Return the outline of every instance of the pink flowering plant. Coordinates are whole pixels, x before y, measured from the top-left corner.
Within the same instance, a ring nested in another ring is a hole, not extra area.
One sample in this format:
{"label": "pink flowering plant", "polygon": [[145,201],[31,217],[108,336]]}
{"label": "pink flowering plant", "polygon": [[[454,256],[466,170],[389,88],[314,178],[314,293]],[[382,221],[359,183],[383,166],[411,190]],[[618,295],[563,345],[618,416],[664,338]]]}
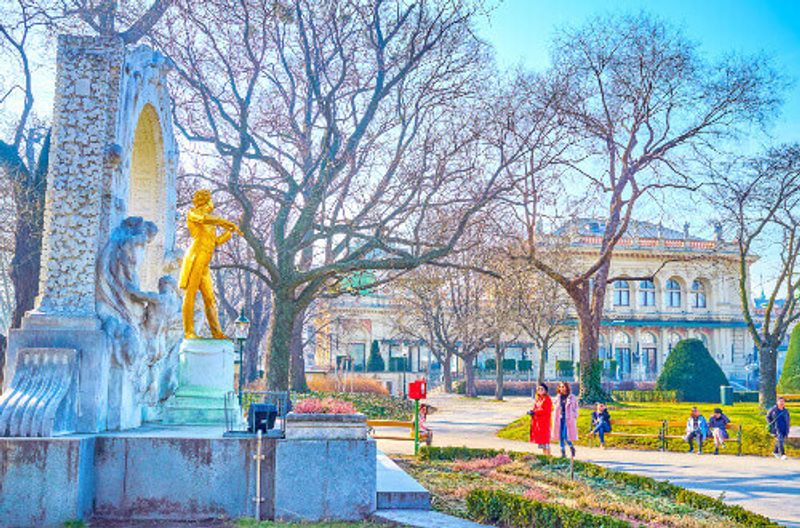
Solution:
{"label": "pink flowering plant", "polygon": [[357,412],[355,406],[350,402],[335,399],[330,397],[323,398],[325,399],[309,398],[300,401],[293,407],[293,412],[300,414],[354,414]]}

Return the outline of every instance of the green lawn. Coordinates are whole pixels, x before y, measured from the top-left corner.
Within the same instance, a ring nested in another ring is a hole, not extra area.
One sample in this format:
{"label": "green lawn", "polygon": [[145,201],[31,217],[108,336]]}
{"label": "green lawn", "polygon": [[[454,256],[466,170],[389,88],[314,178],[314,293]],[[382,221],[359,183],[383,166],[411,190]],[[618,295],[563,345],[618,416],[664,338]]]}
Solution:
{"label": "green lawn", "polygon": [[[655,403],[636,403],[614,404],[609,406],[612,422],[616,420],[669,420],[669,435],[682,435],[692,406],[696,404],[707,419],[717,405],[704,403]],[[742,454],[767,456],[771,454],[774,442],[766,427],[765,414],[755,403],[739,403],[732,406],[727,406],[723,410],[733,423],[743,425],[743,437]],[[529,416],[523,416],[502,429],[497,435],[502,438],[524,441],[529,439],[530,420]],[[655,439],[615,437],[612,433],[606,437],[608,447],[619,447],[645,449],[656,449],[659,442]],[[579,445],[591,445],[589,436],[591,409],[582,407],[579,417]],[[686,451],[686,443],[681,440],[669,440],[668,449],[672,451]],[[789,403],[789,407],[795,424],[800,423],[800,403]],[[800,449],[787,446],[787,456],[800,456]],[[736,454],[736,444],[728,443],[725,453]],[[650,428],[624,428],[628,431],[639,432],[652,432]],[[711,445],[710,441],[706,446],[707,451]]]}

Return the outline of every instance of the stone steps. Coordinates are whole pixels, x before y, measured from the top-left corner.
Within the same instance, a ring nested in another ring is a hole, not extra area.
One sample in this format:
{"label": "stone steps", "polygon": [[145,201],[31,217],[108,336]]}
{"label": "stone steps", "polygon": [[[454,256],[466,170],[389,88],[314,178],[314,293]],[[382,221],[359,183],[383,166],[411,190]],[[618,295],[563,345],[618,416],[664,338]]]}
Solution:
{"label": "stone steps", "polygon": [[376,521],[385,522],[416,528],[479,528],[485,526],[474,522],[444,514],[440,512],[428,510],[400,509],[379,510],[372,516]]}
{"label": "stone steps", "polygon": [[393,461],[379,450],[377,458],[377,510],[430,510],[430,493],[421,485],[404,471]]}

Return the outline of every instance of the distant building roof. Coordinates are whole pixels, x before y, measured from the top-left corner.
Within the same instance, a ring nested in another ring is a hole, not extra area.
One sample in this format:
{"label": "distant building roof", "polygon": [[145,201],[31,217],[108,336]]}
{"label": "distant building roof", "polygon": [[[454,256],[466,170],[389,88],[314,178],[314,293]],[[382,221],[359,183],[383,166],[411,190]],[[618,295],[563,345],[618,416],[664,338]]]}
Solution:
{"label": "distant building roof", "polygon": [[[681,240],[710,241],[690,234],[688,222],[684,227],[683,232],[646,221],[631,220],[626,233],[622,238],[635,238]],[[571,234],[590,237],[603,236],[605,232],[605,221],[597,218],[577,218],[568,222],[555,231],[555,234],[562,235]]]}

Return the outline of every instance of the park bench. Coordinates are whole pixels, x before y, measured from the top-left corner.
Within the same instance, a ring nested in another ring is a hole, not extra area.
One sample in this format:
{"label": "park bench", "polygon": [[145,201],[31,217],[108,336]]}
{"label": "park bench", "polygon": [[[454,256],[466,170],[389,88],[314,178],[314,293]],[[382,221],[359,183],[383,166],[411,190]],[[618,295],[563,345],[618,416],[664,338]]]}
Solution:
{"label": "park bench", "polygon": [[[604,435],[607,437],[611,437],[653,438],[658,440],[659,450],[665,450],[664,433],[665,421],[657,420],[637,420],[633,419],[623,420],[619,420],[611,419],[611,425],[612,431]],[[652,431],[638,432],[624,430],[631,427],[642,428],[652,428]],[[597,435],[591,435],[591,445],[594,445],[594,440]]]}
{"label": "park bench", "polygon": [[[414,421],[390,420],[367,420],[367,424],[369,433],[373,439],[397,440],[404,441],[414,441]],[[386,434],[376,434],[376,428],[407,428],[410,432],[409,436],[405,436]],[[429,429],[421,429],[419,433],[419,440],[429,446],[432,444],[433,432]]]}
{"label": "park bench", "polygon": [[787,395],[782,395],[787,403],[793,403],[800,402],[800,394],[785,394]]}
{"label": "park bench", "polygon": [[[728,423],[726,427],[729,437],[724,443],[737,443],[737,456],[741,456],[742,452],[742,439],[743,433],[741,424]],[[681,433],[680,435],[669,435],[669,425],[668,421],[664,421],[664,450],[666,450],[666,444],[669,439],[676,439],[685,440],[685,424],[679,424]],[[709,427],[709,436],[704,440],[713,442],[713,437]],[[699,447],[700,452],[704,451],[701,444]]]}

